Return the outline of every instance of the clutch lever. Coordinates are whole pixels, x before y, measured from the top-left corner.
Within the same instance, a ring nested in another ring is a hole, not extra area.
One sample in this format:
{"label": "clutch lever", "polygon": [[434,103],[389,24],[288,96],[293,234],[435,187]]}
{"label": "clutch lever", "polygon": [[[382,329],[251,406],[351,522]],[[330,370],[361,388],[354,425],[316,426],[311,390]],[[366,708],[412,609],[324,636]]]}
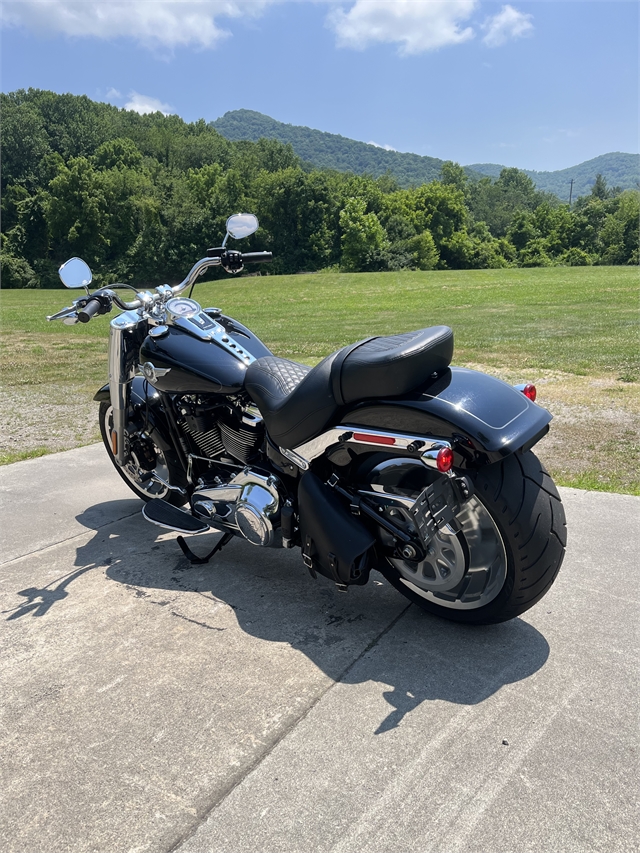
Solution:
{"label": "clutch lever", "polygon": [[66,322],[69,318],[71,322],[66,324],[72,325],[78,322],[76,310],[76,306],[69,306],[52,315],[47,315],[46,317],[47,321],[62,320]]}

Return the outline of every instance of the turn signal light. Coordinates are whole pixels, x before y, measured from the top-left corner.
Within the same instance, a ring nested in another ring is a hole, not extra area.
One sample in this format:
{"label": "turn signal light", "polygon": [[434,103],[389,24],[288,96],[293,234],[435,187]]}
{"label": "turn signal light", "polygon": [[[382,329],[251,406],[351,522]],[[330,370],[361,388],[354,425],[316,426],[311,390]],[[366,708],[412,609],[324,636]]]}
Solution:
{"label": "turn signal light", "polygon": [[437,470],[442,473],[446,473],[452,468],[454,459],[453,452],[450,448],[446,447],[441,449],[437,454],[436,461]]}

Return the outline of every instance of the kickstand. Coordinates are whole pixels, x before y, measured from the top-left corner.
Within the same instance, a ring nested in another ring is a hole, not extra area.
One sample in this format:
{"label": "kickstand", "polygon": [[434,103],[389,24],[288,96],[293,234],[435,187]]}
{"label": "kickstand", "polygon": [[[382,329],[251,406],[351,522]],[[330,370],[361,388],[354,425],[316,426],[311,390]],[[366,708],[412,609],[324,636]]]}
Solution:
{"label": "kickstand", "polygon": [[221,539],[216,544],[209,554],[203,557],[198,557],[189,547],[182,536],[177,536],[177,542],[184,554],[191,564],[205,564],[233,538],[233,533],[225,533]]}

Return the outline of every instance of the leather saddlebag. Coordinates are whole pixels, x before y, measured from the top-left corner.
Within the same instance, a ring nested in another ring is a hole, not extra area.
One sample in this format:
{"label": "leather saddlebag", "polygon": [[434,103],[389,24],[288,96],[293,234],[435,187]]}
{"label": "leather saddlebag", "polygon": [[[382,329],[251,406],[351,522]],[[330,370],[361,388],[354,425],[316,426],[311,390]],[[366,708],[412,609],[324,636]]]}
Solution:
{"label": "leather saddlebag", "polygon": [[371,564],[371,549],[375,542],[374,537],[361,522],[348,511],[339,495],[308,470],[300,479],[298,493],[300,528],[303,559],[313,577],[319,573],[342,585],[367,583]]}

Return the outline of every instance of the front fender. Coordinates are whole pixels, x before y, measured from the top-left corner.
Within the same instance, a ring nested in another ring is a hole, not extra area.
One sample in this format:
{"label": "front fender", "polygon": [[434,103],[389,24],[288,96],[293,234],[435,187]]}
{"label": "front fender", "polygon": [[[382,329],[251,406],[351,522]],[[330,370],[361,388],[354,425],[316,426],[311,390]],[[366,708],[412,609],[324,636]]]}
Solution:
{"label": "front fender", "polygon": [[[155,388],[149,384],[147,380],[140,376],[135,376],[131,383],[130,403],[134,406],[140,406],[144,407],[141,411],[144,418],[148,418],[149,433],[156,443],[164,449],[170,449],[174,447],[168,422],[163,408],[161,396]],[[98,402],[110,402],[110,387],[107,383],[97,391],[93,399]]]}
{"label": "front fender", "polygon": [[344,414],[341,423],[442,438],[453,443],[456,467],[471,468],[497,461],[515,452],[528,450],[547,433],[552,416],[546,409],[534,403],[510,385],[497,378],[469,369],[453,367],[420,389],[402,397],[360,403]]}

